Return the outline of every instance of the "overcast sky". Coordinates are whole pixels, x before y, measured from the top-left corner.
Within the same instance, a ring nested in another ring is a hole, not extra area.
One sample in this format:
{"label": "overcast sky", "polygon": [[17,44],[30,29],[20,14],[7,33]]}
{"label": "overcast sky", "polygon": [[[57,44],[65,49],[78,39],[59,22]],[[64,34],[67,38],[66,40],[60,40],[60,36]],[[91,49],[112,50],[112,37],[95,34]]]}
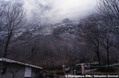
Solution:
{"label": "overcast sky", "polygon": [[7,0],[5,1],[10,1],[14,3],[14,2],[18,2],[18,1],[23,3],[23,6],[27,14],[27,18],[30,19],[34,18],[37,19],[35,18],[39,19],[39,18],[44,21],[46,21],[55,22],[60,21],[65,18],[76,19],[80,18],[88,14],[89,14],[94,11],[95,8],[97,3],[97,0]]}

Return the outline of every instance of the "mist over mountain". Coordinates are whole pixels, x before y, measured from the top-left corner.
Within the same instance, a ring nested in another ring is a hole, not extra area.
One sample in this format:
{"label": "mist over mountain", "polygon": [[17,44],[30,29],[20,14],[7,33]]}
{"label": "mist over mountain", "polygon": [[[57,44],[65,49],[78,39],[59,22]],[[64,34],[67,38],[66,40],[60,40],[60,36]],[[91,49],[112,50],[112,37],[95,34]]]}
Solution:
{"label": "mist over mountain", "polygon": [[[85,17],[93,12],[95,8],[97,0],[82,0],[84,1],[78,0],[60,0],[59,2],[56,0],[0,0],[0,5],[5,6],[10,6],[8,5],[14,4],[20,7],[21,8],[23,8],[26,13],[26,19],[29,24],[30,22],[30,25],[23,25],[25,26],[18,30],[17,31],[18,34],[15,34],[12,40],[17,39],[21,36],[27,37],[28,36],[32,38],[35,37],[42,35],[47,36],[45,35],[50,35],[52,34],[54,29],[58,27],[64,27],[68,25],[71,26],[73,24],[77,24],[77,22],[84,17]],[[67,35],[68,33],[64,34],[63,35],[64,38],[66,35],[70,37],[71,36]],[[4,31],[0,33],[5,33],[1,35],[1,36],[7,33]],[[2,39],[3,41],[5,37],[5,36],[3,36]],[[25,32],[25,36],[24,34]]]}
{"label": "mist over mountain", "polygon": [[82,0],[84,1],[80,0],[61,0],[59,1],[55,0],[0,0],[0,3],[5,4],[17,4],[18,6],[22,6],[23,8],[26,12],[27,16],[27,20],[31,22],[31,21],[36,22],[40,22],[40,24],[49,23],[57,23],[61,21],[66,18],[68,18],[74,20],[78,20],[85,16],[90,14],[94,11],[97,1],[98,0]]}

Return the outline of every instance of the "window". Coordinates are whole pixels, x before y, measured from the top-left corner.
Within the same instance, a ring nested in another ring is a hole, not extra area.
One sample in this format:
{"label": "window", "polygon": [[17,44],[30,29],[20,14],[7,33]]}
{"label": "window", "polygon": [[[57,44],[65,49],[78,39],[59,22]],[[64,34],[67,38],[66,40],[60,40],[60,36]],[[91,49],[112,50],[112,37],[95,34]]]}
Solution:
{"label": "window", "polygon": [[30,67],[25,67],[25,72],[24,77],[27,78],[31,78],[32,68]]}

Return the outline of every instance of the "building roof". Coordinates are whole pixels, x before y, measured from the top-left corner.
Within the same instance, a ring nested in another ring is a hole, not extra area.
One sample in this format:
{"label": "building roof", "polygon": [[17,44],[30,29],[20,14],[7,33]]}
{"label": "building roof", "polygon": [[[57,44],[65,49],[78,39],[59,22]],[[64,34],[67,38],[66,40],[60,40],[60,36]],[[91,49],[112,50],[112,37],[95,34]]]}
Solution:
{"label": "building roof", "polygon": [[27,66],[30,67],[40,69],[44,69],[42,67],[33,65],[31,64],[21,62],[9,59],[5,58],[0,58],[0,61],[3,62],[14,63]]}

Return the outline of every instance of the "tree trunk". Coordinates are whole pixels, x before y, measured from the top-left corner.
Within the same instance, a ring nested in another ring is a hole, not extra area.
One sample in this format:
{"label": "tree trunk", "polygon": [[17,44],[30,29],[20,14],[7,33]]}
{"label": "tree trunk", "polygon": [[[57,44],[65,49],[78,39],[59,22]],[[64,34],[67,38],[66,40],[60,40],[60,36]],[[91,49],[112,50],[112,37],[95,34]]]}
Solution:
{"label": "tree trunk", "polygon": [[100,41],[99,43],[99,37],[97,42],[98,42],[97,50],[97,54],[99,65],[100,67],[101,64],[99,51],[100,51],[100,43],[99,45]]}
{"label": "tree trunk", "polygon": [[7,39],[4,50],[3,58],[6,58],[8,50],[8,48],[10,40],[12,34],[10,34]]}
{"label": "tree trunk", "polygon": [[99,51],[97,51],[97,55],[99,64],[99,67],[101,65],[100,58]]}
{"label": "tree trunk", "polygon": [[12,77],[13,78],[15,78],[15,73],[11,73],[13,74]]}
{"label": "tree trunk", "polygon": [[109,48],[105,49],[107,50],[107,65],[109,66],[110,65],[109,54]]}

